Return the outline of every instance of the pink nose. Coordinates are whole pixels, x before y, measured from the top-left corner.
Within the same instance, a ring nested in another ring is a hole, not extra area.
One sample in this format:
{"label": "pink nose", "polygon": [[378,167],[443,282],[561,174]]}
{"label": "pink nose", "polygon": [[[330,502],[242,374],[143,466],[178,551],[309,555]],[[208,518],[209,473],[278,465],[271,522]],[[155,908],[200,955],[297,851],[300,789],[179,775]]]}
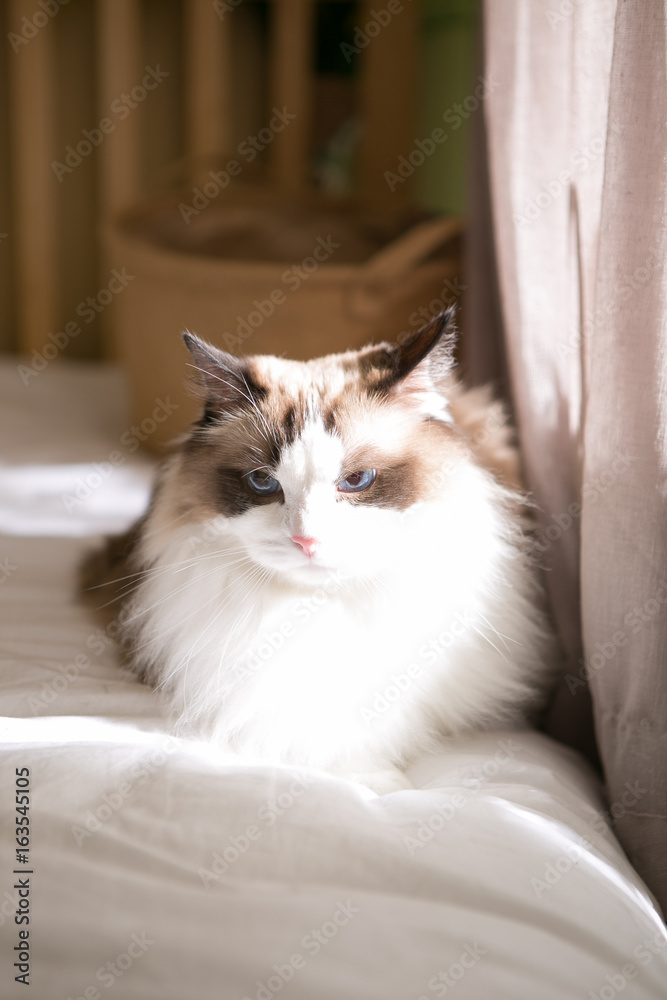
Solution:
{"label": "pink nose", "polygon": [[307,556],[312,557],[318,544],[317,540],[313,538],[308,538],[300,536],[292,536],[291,540],[296,544],[301,547],[304,552]]}

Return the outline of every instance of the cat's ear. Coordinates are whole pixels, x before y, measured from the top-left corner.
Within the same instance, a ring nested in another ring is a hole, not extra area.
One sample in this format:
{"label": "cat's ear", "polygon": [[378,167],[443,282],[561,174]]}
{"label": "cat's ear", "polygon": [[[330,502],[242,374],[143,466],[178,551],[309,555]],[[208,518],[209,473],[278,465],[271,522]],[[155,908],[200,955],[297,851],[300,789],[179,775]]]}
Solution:
{"label": "cat's ear", "polygon": [[413,389],[429,389],[443,379],[450,371],[454,364],[453,354],[456,341],[456,334],[453,323],[455,307],[451,306],[431,320],[424,326],[396,344],[382,345],[361,352],[361,360],[370,383],[376,388],[387,390],[403,386]]}
{"label": "cat's ear", "polygon": [[404,378],[426,360],[431,376],[435,378],[447,374],[454,364],[453,354],[456,342],[456,331],[454,326],[455,306],[450,306],[447,310],[443,311],[399,345],[397,355],[396,372],[398,380]]}
{"label": "cat's ear", "polygon": [[213,422],[224,411],[241,406],[255,405],[264,392],[253,380],[245,361],[206,342],[187,330],[183,335],[183,339],[194,363],[191,367],[195,369],[195,387],[204,398],[205,406],[203,417],[203,423]]}

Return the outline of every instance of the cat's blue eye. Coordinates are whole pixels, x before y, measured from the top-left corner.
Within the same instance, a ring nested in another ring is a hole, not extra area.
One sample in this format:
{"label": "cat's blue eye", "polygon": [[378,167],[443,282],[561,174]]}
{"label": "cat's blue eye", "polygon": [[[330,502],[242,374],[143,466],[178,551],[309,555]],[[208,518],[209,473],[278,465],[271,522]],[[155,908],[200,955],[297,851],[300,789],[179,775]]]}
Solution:
{"label": "cat's blue eye", "polygon": [[338,490],[347,493],[356,493],[361,492],[369,488],[375,480],[377,476],[377,471],[373,469],[368,469],[362,471],[353,473],[344,480],[338,484]]}
{"label": "cat's blue eye", "polygon": [[281,489],[280,483],[273,477],[261,470],[256,470],[247,473],[245,477],[246,481],[250,487],[256,494],[268,496],[279,492]]}

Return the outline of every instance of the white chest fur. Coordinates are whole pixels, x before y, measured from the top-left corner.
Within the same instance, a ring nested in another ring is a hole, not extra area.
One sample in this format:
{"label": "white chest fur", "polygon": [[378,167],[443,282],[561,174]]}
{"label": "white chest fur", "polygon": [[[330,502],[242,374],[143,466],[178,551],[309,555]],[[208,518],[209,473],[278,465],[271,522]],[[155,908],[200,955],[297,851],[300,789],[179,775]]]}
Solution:
{"label": "white chest fur", "polygon": [[193,526],[152,536],[153,566],[137,595],[133,627],[138,657],[171,693],[180,723],[214,739],[220,745],[252,757],[326,767],[363,768],[389,762],[402,764],[441,735],[512,718],[531,700],[537,679],[543,674],[548,639],[535,609],[533,577],[515,546],[501,502],[502,490],[477,468],[468,467],[469,489],[444,490],[442,502],[417,506],[391,520],[391,558],[381,573],[349,581],[336,565],[319,574],[311,586],[296,584],[253,563],[230,530],[192,547]]}

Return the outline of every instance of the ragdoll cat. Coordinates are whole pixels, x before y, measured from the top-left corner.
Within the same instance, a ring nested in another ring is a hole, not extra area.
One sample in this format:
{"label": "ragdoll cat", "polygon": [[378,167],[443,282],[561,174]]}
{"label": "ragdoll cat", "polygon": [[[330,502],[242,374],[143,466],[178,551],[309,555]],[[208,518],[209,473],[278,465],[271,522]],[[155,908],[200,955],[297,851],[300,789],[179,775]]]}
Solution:
{"label": "ragdoll cat", "polygon": [[235,357],[185,333],[204,401],[201,417],[162,467],[148,513],[116,550],[125,552],[126,568],[117,562],[110,573],[130,580],[123,638],[131,666],[144,680],[169,692],[180,732],[196,734],[249,759],[310,765],[353,776],[380,791],[410,786],[400,769],[449,734],[512,723],[537,703],[551,673],[555,648],[528,548],[522,499],[516,488],[516,458],[501,409],[484,390],[465,391],[453,380],[451,309],[399,345],[386,343],[303,363],[267,356]]}

